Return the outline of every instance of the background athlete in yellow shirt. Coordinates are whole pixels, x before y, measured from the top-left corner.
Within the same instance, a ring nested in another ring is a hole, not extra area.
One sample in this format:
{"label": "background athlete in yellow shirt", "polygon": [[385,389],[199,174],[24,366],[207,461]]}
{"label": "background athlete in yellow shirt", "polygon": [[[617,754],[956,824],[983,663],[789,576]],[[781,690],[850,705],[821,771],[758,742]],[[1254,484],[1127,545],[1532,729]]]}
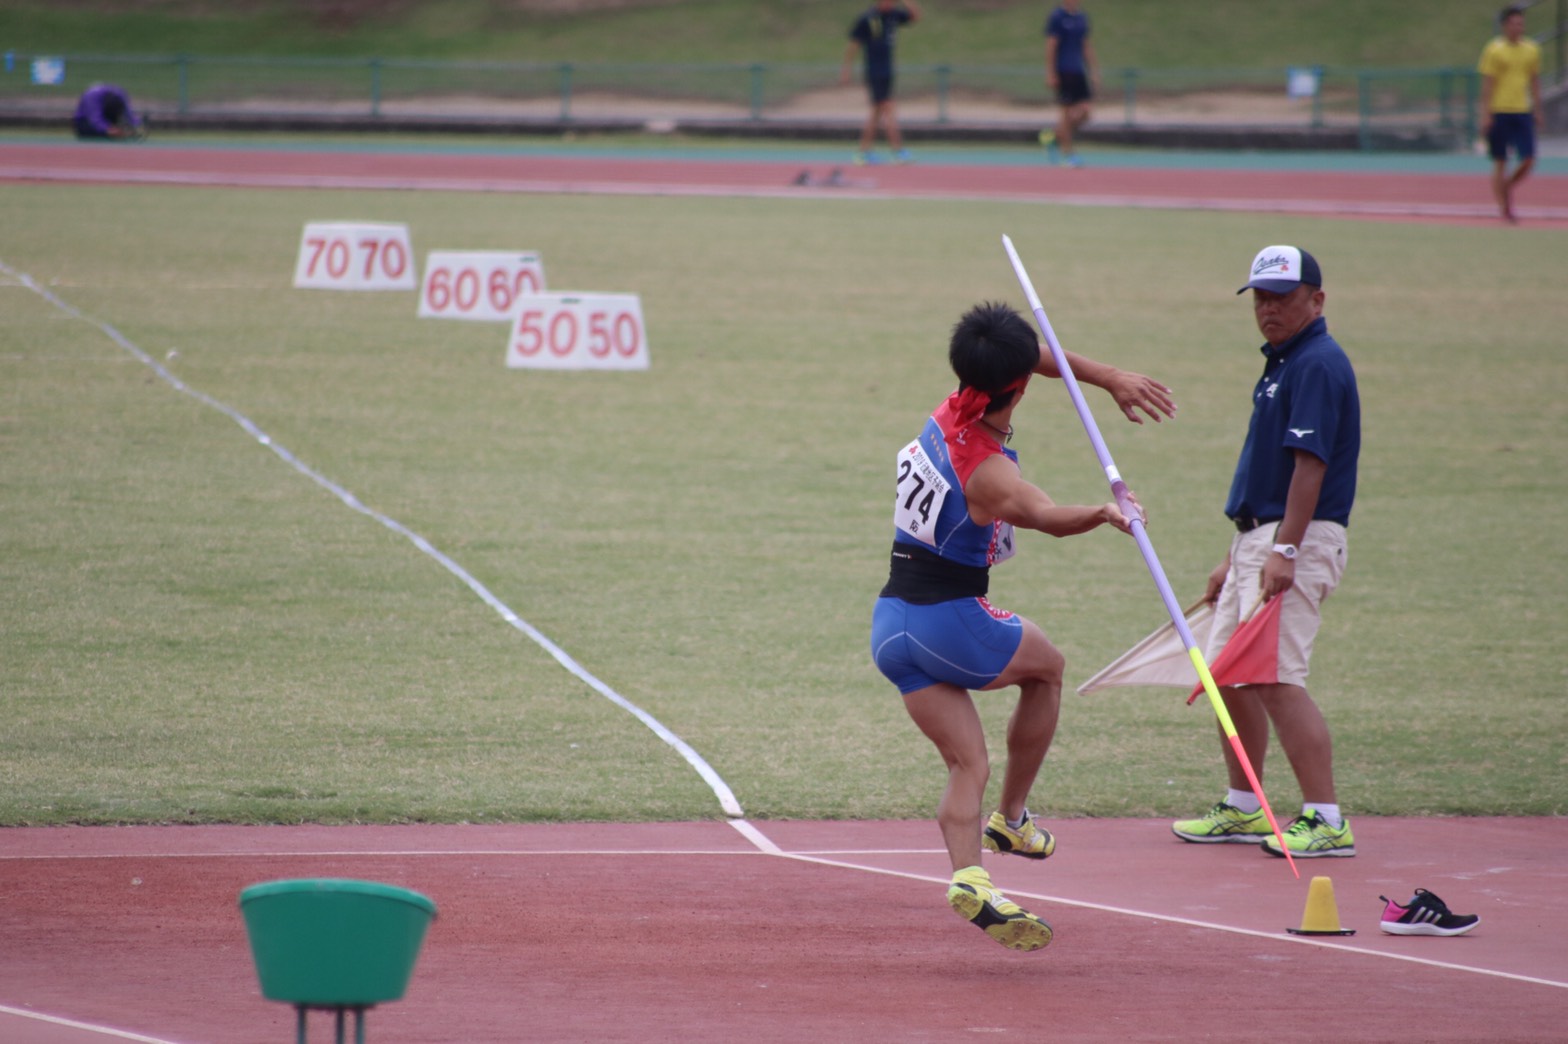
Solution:
{"label": "background athlete in yellow shirt", "polygon": [[[1524,37],[1525,14],[1521,6],[1508,6],[1500,14],[1502,34],[1486,44],[1479,60],[1478,71],[1482,77],[1480,128],[1493,162],[1492,182],[1493,194],[1505,220],[1516,221],[1512,205],[1514,191],[1534,165],[1536,127],[1543,115],[1540,103],[1540,54],[1538,44]],[[1520,161],[1510,176],[1506,170],[1508,152],[1511,147]]]}

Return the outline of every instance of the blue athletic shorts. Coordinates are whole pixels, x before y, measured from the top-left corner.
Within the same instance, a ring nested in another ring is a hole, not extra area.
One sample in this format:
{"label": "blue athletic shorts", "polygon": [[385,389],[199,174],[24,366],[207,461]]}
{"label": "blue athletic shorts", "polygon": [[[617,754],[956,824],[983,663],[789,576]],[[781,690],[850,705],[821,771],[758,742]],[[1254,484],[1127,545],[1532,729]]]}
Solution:
{"label": "blue athletic shorts", "polygon": [[884,73],[878,72],[867,73],[866,84],[872,103],[879,104],[890,100],[893,94],[893,85],[894,81],[892,71]]}
{"label": "blue athletic shorts", "polygon": [[993,682],[1010,663],[1022,640],[1022,617],[993,607],[983,598],[964,598],[928,605],[916,605],[893,597],[878,598],[872,619],[871,652],[878,669],[905,694],[943,682],[969,689],[980,689]]}
{"label": "blue athletic shorts", "polygon": [[1490,157],[1495,161],[1504,161],[1511,147],[1520,160],[1529,159],[1535,155],[1535,119],[1532,113],[1496,113],[1493,118],[1488,140]]}

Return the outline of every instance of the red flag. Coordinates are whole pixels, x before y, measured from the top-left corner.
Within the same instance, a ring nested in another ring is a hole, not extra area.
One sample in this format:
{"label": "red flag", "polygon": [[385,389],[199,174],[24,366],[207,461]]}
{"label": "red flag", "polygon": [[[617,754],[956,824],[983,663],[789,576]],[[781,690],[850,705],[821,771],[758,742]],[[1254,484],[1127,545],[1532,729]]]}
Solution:
{"label": "red flag", "polygon": [[[1210,672],[1217,686],[1229,686],[1278,683],[1279,615],[1282,597],[1274,597],[1236,629],[1210,668]],[[1187,702],[1190,706],[1204,690],[1200,683],[1192,692]]]}

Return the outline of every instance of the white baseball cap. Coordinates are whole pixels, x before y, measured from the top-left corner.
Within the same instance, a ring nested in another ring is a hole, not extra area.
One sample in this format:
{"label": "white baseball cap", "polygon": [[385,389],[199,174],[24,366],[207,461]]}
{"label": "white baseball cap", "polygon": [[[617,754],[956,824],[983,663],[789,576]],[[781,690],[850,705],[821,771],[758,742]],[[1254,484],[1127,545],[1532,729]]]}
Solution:
{"label": "white baseball cap", "polygon": [[1263,248],[1254,256],[1247,283],[1236,292],[1242,293],[1249,289],[1260,289],[1278,294],[1287,294],[1302,284],[1322,286],[1322,278],[1318,263],[1311,254],[1294,246],[1272,245]]}

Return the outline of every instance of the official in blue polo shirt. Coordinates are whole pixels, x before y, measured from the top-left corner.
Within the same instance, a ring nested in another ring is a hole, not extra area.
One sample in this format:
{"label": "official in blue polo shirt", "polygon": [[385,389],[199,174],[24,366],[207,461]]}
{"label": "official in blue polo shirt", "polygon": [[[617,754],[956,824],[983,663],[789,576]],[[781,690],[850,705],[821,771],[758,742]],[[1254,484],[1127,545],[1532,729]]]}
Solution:
{"label": "official in blue polo shirt", "polygon": [[[1264,337],[1264,371],[1253,392],[1253,411],[1224,511],[1238,530],[1224,562],[1210,576],[1205,597],[1216,609],[1206,658],[1212,663],[1238,625],[1264,599],[1281,596],[1277,682],[1220,688],[1243,747],[1260,779],[1271,724],[1295,773],[1304,800],[1301,814],[1283,835],[1292,857],[1354,856],[1354,837],[1339,805],[1334,783],[1331,736],[1325,719],[1305,687],[1321,603],[1340,583],[1347,555],[1346,532],[1354,501],[1360,440],[1360,411],[1356,380],[1350,359],[1326,329],[1322,269],[1312,254],[1293,246],[1273,245],[1258,251],[1242,293],[1251,290],[1256,322]],[[1258,843],[1270,854],[1283,855],[1242,767],[1222,735],[1230,782],[1228,795],[1202,817],[1174,822],[1173,831],[1187,841]]]}

